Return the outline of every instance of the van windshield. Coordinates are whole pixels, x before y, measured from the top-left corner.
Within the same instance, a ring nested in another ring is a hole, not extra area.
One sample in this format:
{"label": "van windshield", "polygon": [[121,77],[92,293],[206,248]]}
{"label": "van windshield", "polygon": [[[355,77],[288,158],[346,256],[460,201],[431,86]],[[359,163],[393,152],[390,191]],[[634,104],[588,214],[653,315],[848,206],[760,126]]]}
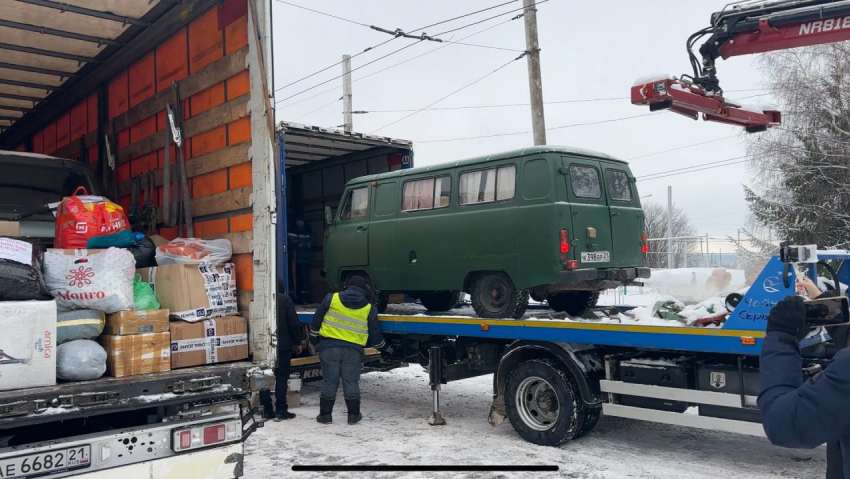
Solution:
{"label": "van windshield", "polygon": [[[12,162],[8,163],[0,161],[0,219],[8,220],[23,214],[35,212],[45,208],[47,204],[60,201],[63,197],[72,195],[77,187],[82,186],[90,190],[91,186],[83,174],[71,168],[32,166]],[[52,213],[45,212],[42,216],[52,218]]]}

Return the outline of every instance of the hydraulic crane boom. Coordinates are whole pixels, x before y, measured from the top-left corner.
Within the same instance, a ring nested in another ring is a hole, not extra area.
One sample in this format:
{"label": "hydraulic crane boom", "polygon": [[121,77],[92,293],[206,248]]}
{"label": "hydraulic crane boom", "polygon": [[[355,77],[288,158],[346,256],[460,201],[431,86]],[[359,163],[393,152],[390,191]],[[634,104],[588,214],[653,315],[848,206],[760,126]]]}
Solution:
{"label": "hydraulic crane boom", "polygon": [[[711,26],[694,33],[687,41],[687,49],[693,69],[693,75],[683,75],[679,78],[659,76],[637,80],[631,89],[631,102],[637,105],[649,105],[651,111],[667,109],[697,120],[701,113],[704,120],[728,123],[742,126],[749,132],[757,132],[781,124],[781,113],[775,110],[743,106],[725,98],[719,84],[715,62],[718,58],[727,59],[731,57],[850,40],[850,0],[763,0],[731,3],[711,16]],[[696,42],[706,35],[710,35],[698,50],[703,60],[698,60],[692,49]]]}

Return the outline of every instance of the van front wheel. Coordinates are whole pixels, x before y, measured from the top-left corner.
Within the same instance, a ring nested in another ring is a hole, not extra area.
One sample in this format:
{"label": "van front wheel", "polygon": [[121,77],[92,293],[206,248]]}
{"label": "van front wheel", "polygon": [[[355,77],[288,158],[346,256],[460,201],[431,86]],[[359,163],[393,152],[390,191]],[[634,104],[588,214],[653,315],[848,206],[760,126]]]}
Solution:
{"label": "van front wheel", "polygon": [[456,307],[460,300],[461,291],[435,291],[437,292],[421,293],[420,300],[423,306],[428,310],[434,312],[442,312],[450,310]]}
{"label": "van front wheel", "polygon": [[552,309],[557,312],[565,312],[571,316],[580,316],[587,310],[596,306],[599,298],[600,292],[596,291],[572,291],[562,293],[552,294],[547,297],[547,301]]}
{"label": "van front wheel", "polygon": [[513,318],[517,319],[523,317],[528,304],[529,296],[527,291],[518,291],[508,276],[502,272],[486,272],[477,275],[471,285],[470,294],[473,307],[479,317],[492,319]]}

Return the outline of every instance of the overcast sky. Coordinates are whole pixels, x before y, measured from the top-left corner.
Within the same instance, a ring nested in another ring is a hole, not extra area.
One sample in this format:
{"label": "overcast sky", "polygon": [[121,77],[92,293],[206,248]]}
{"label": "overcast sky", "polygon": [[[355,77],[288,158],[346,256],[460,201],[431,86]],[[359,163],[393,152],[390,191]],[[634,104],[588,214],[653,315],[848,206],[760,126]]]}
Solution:
{"label": "overcast sky", "polygon": [[[685,49],[686,37],[709,24],[710,14],[726,5],[726,0],[691,2],[656,0],[646,2],[603,0],[589,2],[550,0],[539,5],[538,18],[544,97],[545,102],[626,97],[635,78],[657,73],[677,75],[691,72]],[[409,44],[415,45],[353,72],[353,110],[421,109],[517,57],[518,52],[412,40],[401,38],[352,59],[353,69]],[[720,124],[694,121],[667,111],[654,115],[594,125],[558,129],[547,132],[547,144],[573,146],[598,150],[629,161],[636,177],[744,156],[746,146],[740,129]],[[354,131],[413,140],[416,167],[533,145],[531,133],[458,141],[436,141],[456,138],[530,131],[531,126],[529,106],[493,108],[424,111],[385,128],[412,112],[372,113],[354,116]],[[343,54],[354,55],[391,37],[367,28],[273,1],[276,89],[341,60]],[[637,181],[642,200],[666,203],[667,186],[672,184],[674,203],[684,209],[700,233],[718,237],[735,234],[748,215],[741,185],[751,181],[744,163],[658,179]],[[496,0],[286,0],[365,24],[407,31],[504,2]],[[287,100],[282,99],[342,74],[340,65],[277,92],[277,119],[327,127],[342,125],[341,78]],[[529,102],[526,62],[524,58],[433,106],[437,108]],[[545,105],[546,128],[608,120],[649,113],[648,107],[634,106],[627,98],[605,101]],[[740,57],[717,62],[721,84],[730,98],[737,99],[765,93],[751,90],[762,87],[753,57]],[[523,20],[519,19],[500,25],[463,41],[520,51],[525,49]],[[425,30],[433,35],[521,7],[522,1]],[[517,12],[440,36],[455,41],[509,19]],[[435,49],[439,50],[364,79],[371,73]],[[640,158],[636,157],[703,142],[708,144]],[[748,103],[770,104],[770,95],[743,100]],[[293,104],[329,89],[320,96]]]}

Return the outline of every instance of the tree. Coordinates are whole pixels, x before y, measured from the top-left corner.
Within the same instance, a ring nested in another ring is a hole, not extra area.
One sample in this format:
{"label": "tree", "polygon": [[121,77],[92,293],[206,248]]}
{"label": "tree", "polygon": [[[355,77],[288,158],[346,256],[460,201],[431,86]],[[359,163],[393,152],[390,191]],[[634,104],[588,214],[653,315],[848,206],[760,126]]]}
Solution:
{"label": "tree", "polygon": [[756,219],[773,230],[780,239],[799,244],[815,244],[829,248],[850,248],[850,42],[843,42],[766,54],[758,60],[768,88],[783,113],[782,125],[762,134],[749,136],[747,152],[755,179],[754,186],[745,188],[745,197]]}
{"label": "tree", "polygon": [[[666,268],[684,265],[684,255],[691,252],[693,245],[693,241],[674,240],[673,244],[674,260],[674,266],[668,266],[668,245],[666,240],[648,241],[647,265],[652,268]],[[643,205],[647,238],[652,239],[667,238],[668,222],[667,208],[657,203],[648,202]],[[696,236],[696,228],[692,226],[689,219],[682,209],[674,205],[672,237]]]}
{"label": "tree", "polygon": [[728,239],[735,245],[737,259],[740,267],[745,271],[745,276],[749,277],[753,273],[759,273],[767,263],[771,257],[777,255],[779,249],[777,245],[759,238],[745,227],[740,230],[744,237],[740,241],[736,238],[729,236]]}

